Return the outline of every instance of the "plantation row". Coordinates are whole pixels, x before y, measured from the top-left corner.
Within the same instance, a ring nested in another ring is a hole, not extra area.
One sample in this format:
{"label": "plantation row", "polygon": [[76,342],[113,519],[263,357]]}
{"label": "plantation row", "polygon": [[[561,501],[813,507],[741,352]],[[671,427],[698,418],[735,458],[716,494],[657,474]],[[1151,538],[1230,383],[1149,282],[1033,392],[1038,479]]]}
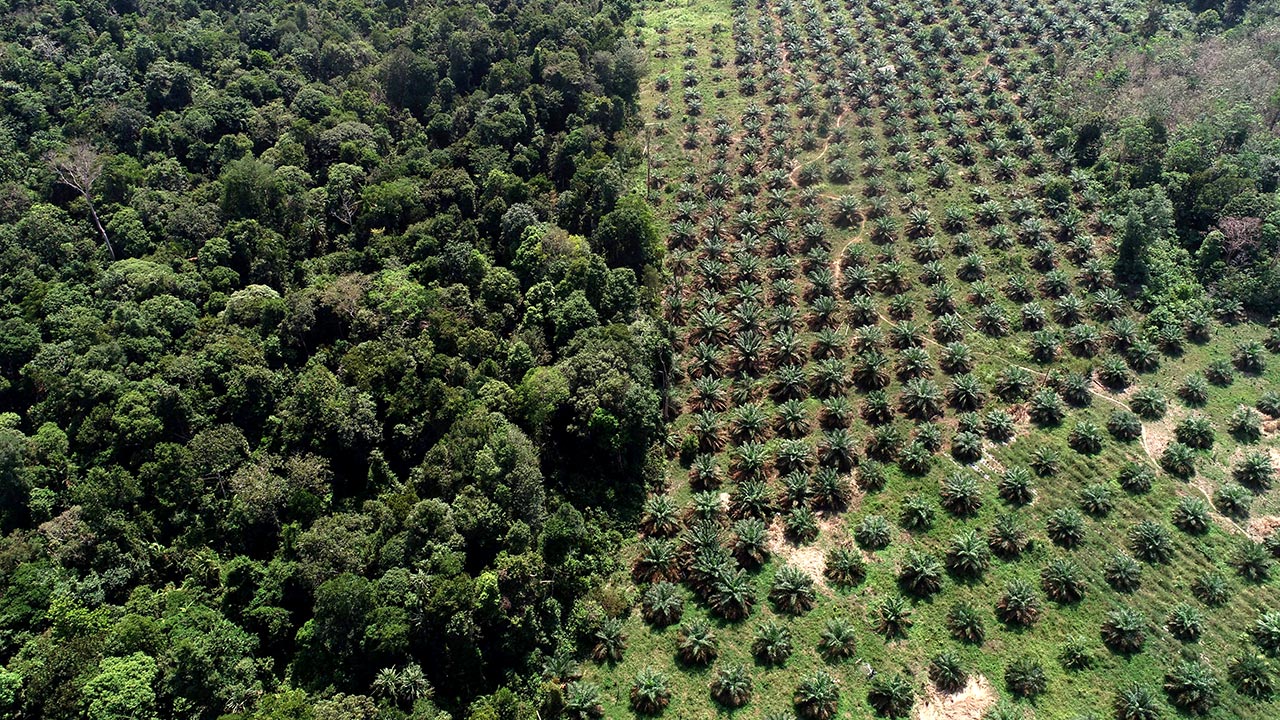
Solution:
{"label": "plantation row", "polygon": [[[1124,285],[1133,270],[1122,245],[1130,220],[1107,205],[1107,182],[1079,164],[1085,149],[1059,127],[1048,80],[1063,52],[1117,37],[1132,26],[1131,5],[912,2],[735,2],[710,20],[664,10],[684,32],[658,25],[649,105],[656,148],[649,187],[665,196],[670,226],[664,313],[676,330],[677,370],[667,400],[671,473],[646,502],[631,566],[638,614],[603,617],[589,651],[599,667],[567,686],[570,714],[659,713],[671,703],[682,718],[740,707],[774,717],[834,717],[839,711],[900,717],[937,697],[996,684],[986,708],[998,717],[1020,717],[1022,705],[996,701],[995,694],[1065,713],[1101,685],[1117,718],[1156,718],[1167,704],[1193,715],[1255,705],[1273,695],[1270,629],[1280,617],[1262,609],[1280,540],[1256,543],[1220,529],[1248,517],[1277,479],[1265,418],[1280,416],[1280,394],[1266,388],[1280,350],[1280,329],[1226,333],[1244,318],[1238,304],[1202,304],[1183,314],[1139,307]],[[1252,649],[1195,651],[1247,631]]]}

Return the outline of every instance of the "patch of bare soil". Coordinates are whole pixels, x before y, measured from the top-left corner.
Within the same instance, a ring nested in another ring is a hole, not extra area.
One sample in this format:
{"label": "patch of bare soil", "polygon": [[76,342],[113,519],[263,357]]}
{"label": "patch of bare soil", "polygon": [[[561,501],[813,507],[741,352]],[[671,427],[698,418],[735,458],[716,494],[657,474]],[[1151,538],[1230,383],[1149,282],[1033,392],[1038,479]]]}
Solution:
{"label": "patch of bare soil", "polygon": [[1255,541],[1261,541],[1271,536],[1278,529],[1280,529],[1280,516],[1269,515],[1251,518],[1248,523],[1246,530],[1248,535]]}
{"label": "patch of bare soil", "polygon": [[[818,587],[825,590],[827,586],[824,574],[825,568],[825,550],[817,544],[799,545],[787,540],[781,519],[776,517],[768,529],[768,548],[772,556],[800,569],[812,578]],[[820,537],[835,532],[835,518],[823,518],[820,522]]]}
{"label": "patch of bare soil", "polygon": [[952,694],[941,694],[930,686],[924,701],[917,706],[916,720],[979,720],[998,701],[998,694],[987,679],[979,674],[970,678],[964,689]]}
{"label": "patch of bare soil", "polygon": [[1261,426],[1262,432],[1265,437],[1272,437],[1280,434],[1280,419],[1264,421]]}

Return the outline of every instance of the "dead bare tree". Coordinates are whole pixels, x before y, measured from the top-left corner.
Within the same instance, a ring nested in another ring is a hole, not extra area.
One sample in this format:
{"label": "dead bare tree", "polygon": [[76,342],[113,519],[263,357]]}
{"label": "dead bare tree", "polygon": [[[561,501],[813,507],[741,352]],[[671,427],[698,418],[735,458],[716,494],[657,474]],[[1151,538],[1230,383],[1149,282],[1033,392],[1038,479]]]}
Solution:
{"label": "dead bare tree", "polygon": [[115,260],[116,256],[108,235],[97,213],[91,197],[91,190],[103,171],[103,161],[100,155],[86,140],[75,140],[63,152],[50,154],[48,162],[57,175],[60,183],[78,192],[86,202],[91,218],[103,240],[111,258]]}

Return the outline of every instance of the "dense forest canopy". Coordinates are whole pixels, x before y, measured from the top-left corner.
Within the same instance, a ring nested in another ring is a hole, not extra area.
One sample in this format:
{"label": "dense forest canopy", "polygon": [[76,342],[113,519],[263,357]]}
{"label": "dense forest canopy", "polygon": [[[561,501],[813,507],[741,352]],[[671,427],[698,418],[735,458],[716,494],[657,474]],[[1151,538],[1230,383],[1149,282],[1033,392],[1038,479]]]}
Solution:
{"label": "dense forest canopy", "polygon": [[613,2],[452,3],[4,2],[0,42],[0,689],[0,716],[33,718],[433,718],[440,710],[500,717],[539,699],[537,669],[587,623],[580,601],[616,563],[617,521],[637,502],[661,420],[657,381],[669,353],[662,326],[646,311],[662,245],[655,216],[627,179],[636,156],[626,136],[645,62],[623,31],[632,8]]}

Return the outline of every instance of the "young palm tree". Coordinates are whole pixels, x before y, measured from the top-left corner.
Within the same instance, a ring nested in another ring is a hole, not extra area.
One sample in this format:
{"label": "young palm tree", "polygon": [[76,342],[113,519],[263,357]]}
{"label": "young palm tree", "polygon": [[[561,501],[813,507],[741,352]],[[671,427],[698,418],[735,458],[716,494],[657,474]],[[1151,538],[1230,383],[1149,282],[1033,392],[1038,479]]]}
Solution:
{"label": "young palm tree", "polygon": [[677,652],[681,661],[691,665],[706,665],[712,662],[718,655],[718,642],[709,624],[703,619],[693,619],[682,624],[679,631],[677,642]]}
{"label": "young palm tree", "polygon": [[751,700],[753,693],[753,682],[750,670],[744,665],[740,663],[729,663],[718,666],[713,675],[709,686],[712,697],[721,704],[729,708],[737,708],[747,704]]}
{"label": "young palm tree", "polygon": [[1140,585],[1142,573],[1141,566],[1131,557],[1122,553],[1116,553],[1107,563],[1104,570],[1104,576],[1108,584],[1119,593],[1131,593],[1136,591]]}
{"label": "young palm tree", "polygon": [[983,643],[985,638],[985,626],[981,614],[974,607],[961,603],[957,603],[950,608],[947,617],[947,627],[952,636],[959,641],[970,644],[979,645]]}
{"label": "young palm tree", "polygon": [[786,534],[795,541],[801,543],[810,543],[816,538],[820,530],[813,510],[804,506],[793,507],[784,519]]}
{"label": "young palm tree", "polygon": [[1080,509],[1089,515],[1096,518],[1104,518],[1114,509],[1115,503],[1112,490],[1108,485],[1101,483],[1092,483],[1081,490],[1078,496]]}
{"label": "young palm tree", "polygon": [[1008,625],[1018,627],[1030,627],[1038,620],[1040,613],[1040,602],[1032,585],[1020,579],[1016,579],[1006,584],[1004,593],[996,603],[996,614],[1001,621]]}
{"label": "young palm tree", "polygon": [[647,667],[641,669],[636,675],[631,688],[630,697],[631,706],[637,713],[645,715],[656,715],[662,712],[669,703],[671,694],[669,678],[663,673],[652,668]]}
{"label": "young palm tree", "polygon": [[1230,559],[1230,563],[1240,577],[1251,584],[1263,584],[1269,579],[1273,563],[1272,559],[1265,546],[1248,539],[1240,540],[1236,551]]}
{"label": "young palm tree", "polygon": [[1130,655],[1141,651],[1145,643],[1148,624],[1147,619],[1139,612],[1131,608],[1125,607],[1109,612],[1101,627],[1101,635],[1104,642],[1114,653]]}
{"label": "young palm tree", "polygon": [[968,681],[968,675],[959,656],[955,653],[950,651],[943,651],[932,658],[928,670],[929,678],[940,691],[946,693],[956,693],[965,687]]}
{"label": "young palm tree", "polygon": [[1027,538],[1025,529],[1016,513],[1002,513],[996,517],[988,536],[988,544],[994,554],[1003,559],[1010,560],[1017,558],[1027,546]]}
{"label": "young palm tree", "polygon": [[721,570],[712,581],[709,603],[713,611],[725,619],[733,621],[740,620],[750,615],[755,603],[755,596],[750,579],[742,569],[725,569]]}
{"label": "young palm tree", "polygon": [[768,560],[770,553],[768,546],[768,535],[767,530],[762,520],[756,517],[748,517],[737,521],[733,526],[733,541],[732,550],[735,557],[744,567],[751,568],[760,567]]}
{"label": "young palm tree", "polygon": [[1031,373],[1019,367],[1007,367],[998,375],[994,388],[996,395],[1006,402],[1019,402],[1028,398],[1034,383]]}
{"label": "young palm tree", "polygon": [[643,591],[641,602],[641,614],[647,622],[658,627],[665,627],[678,622],[683,613],[684,602],[676,585],[668,582],[662,582],[651,585]]}
{"label": "young palm tree", "polygon": [[1254,408],[1242,405],[1234,409],[1227,422],[1227,428],[1230,434],[1238,441],[1242,443],[1255,443],[1262,437],[1262,415]]}
{"label": "young palm tree", "polygon": [[1064,548],[1071,549],[1082,543],[1085,535],[1085,521],[1082,515],[1072,508],[1059,508],[1050,515],[1046,523],[1046,532],[1052,542]]}
{"label": "young palm tree", "polygon": [[835,678],[825,671],[820,670],[801,681],[793,697],[794,704],[800,716],[814,720],[828,720],[835,716],[839,701],[839,688]]}
{"label": "young palm tree", "polygon": [[787,627],[769,619],[757,627],[753,636],[752,649],[752,654],[762,662],[771,665],[781,665],[793,652],[792,635]]}
{"label": "young palm tree", "polygon": [[1041,694],[1047,689],[1047,677],[1041,665],[1034,659],[1029,656],[1023,656],[1014,660],[1006,667],[1005,676],[1006,686],[1016,696],[1022,698],[1032,698]]}
{"label": "young palm tree", "polygon": [[610,661],[615,662],[621,661],[626,647],[627,637],[623,630],[623,620],[619,618],[606,618],[594,634],[595,644],[592,651],[592,657],[598,662]]}
{"label": "young palm tree", "polygon": [[1247,518],[1249,514],[1249,509],[1253,499],[1252,493],[1240,484],[1230,483],[1216,489],[1213,496],[1213,502],[1216,509],[1225,516],[1239,520]]}
{"label": "young palm tree", "polygon": [[853,534],[855,540],[862,549],[869,551],[875,551],[887,548],[891,541],[892,531],[887,521],[881,515],[869,515],[862,520],[854,530]]}
{"label": "young palm tree", "polygon": [[1270,700],[1275,691],[1275,683],[1271,669],[1265,658],[1245,652],[1233,659],[1228,668],[1228,678],[1234,688],[1244,696],[1257,700]]}
{"label": "young palm tree", "polygon": [[596,684],[578,680],[568,683],[565,689],[563,710],[565,717],[571,720],[590,720],[603,717],[604,711],[600,689]]}
{"label": "young palm tree", "polygon": [[816,592],[812,578],[797,566],[787,565],[780,569],[774,578],[769,595],[770,599],[779,611],[795,615],[802,614],[812,608],[816,598]]}
{"label": "young palm tree", "polygon": [[1149,466],[1131,461],[1125,463],[1121,468],[1117,476],[1117,481],[1124,490],[1132,494],[1144,494],[1150,490],[1155,480],[1155,474]]}
{"label": "young palm tree", "polygon": [[1040,477],[1054,477],[1061,471],[1061,461],[1056,450],[1048,446],[1041,446],[1034,451],[1029,461],[1030,468]]}
{"label": "young palm tree", "polygon": [[633,568],[633,578],[638,582],[678,581],[681,575],[678,549],[671,539],[654,537],[641,539],[640,552]]}
{"label": "young palm tree", "polygon": [[1194,607],[1185,603],[1179,603],[1171,612],[1165,623],[1166,629],[1177,639],[1183,642],[1194,642],[1198,640],[1204,631],[1204,622],[1202,613]]}
{"label": "young palm tree", "polygon": [[913,623],[909,604],[901,596],[888,596],[877,607],[877,618],[876,625],[877,631],[887,639],[904,638]]}
{"label": "young palm tree", "polygon": [[978,461],[982,456],[982,443],[981,436],[974,432],[961,431],[956,433],[953,437],[951,445],[951,456],[960,463],[970,464]]}
{"label": "young palm tree", "polygon": [[1055,391],[1046,387],[1036,391],[1031,397],[1028,408],[1028,414],[1033,421],[1042,426],[1048,427],[1055,426],[1061,423],[1065,415],[1065,410],[1061,399]]}
{"label": "young palm tree", "polygon": [[1205,450],[1212,449],[1215,437],[1214,430],[1211,422],[1205,415],[1190,415],[1175,426],[1175,435],[1178,441],[1187,446],[1194,449]]}
{"label": "young palm tree", "polygon": [[1048,598],[1056,603],[1071,604],[1077,603],[1084,597],[1086,585],[1077,566],[1069,560],[1059,557],[1050,561],[1041,571],[1041,586]]}
{"label": "young palm tree", "polygon": [[1124,442],[1138,440],[1143,434],[1143,427],[1139,418],[1136,414],[1127,410],[1116,410],[1110,416],[1107,422],[1107,429],[1113,438]]}
{"label": "young palm tree", "polygon": [[840,546],[828,552],[825,561],[824,576],[834,584],[843,587],[852,587],[858,585],[865,579],[866,571],[866,566],[861,554],[856,549],[846,546]]}
{"label": "young palm tree", "polygon": [[1074,636],[1067,639],[1059,653],[1059,660],[1065,669],[1075,671],[1087,669],[1093,664],[1094,659],[1089,645],[1083,637]]}
{"label": "young palm tree", "polygon": [[915,701],[915,691],[911,682],[904,675],[881,673],[873,677],[867,696],[868,702],[878,715],[891,718],[909,717]]}
{"label": "young palm tree", "polygon": [[980,578],[990,564],[990,552],[986,542],[972,529],[968,529],[954,536],[951,540],[946,559],[947,568],[954,574],[967,578]]}
{"label": "young palm tree", "polygon": [[941,484],[940,493],[942,506],[949,512],[960,517],[968,517],[976,514],[983,504],[981,492],[976,479],[972,474],[957,472],[949,475]]}
{"label": "young palm tree", "polygon": [[1131,682],[1117,690],[1113,703],[1116,720],[1159,720],[1162,714],[1159,702],[1155,695],[1147,687]]}
{"label": "young palm tree", "polygon": [[1030,504],[1034,498],[1034,493],[1032,485],[1032,475],[1027,469],[1019,466],[1014,466],[1007,469],[1002,475],[997,487],[1000,498],[1011,505],[1017,507]]}
{"label": "young palm tree", "polygon": [[1167,530],[1158,524],[1150,520],[1142,520],[1129,531],[1130,548],[1138,559],[1153,564],[1162,564],[1167,563],[1171,560],[1173,551],[1173,543]]}
{"label": "young palm tree", "polygon": [[1276,472],[1271,460],[1270,455],[1264,452],[1250,451],[1245,454],[1232,470],[1233,479],[1238,483],[1256,492],[1264,492],[1270,489],[1276,477]]}
{"label": "young palm tree", "polygon": [[1103,443],[1103,429],[1091,422],[1082,420],[1073,427],[1068,436],[1068,445],[1077,452],[1086,455],[1096,455],[1102,451]]}
{"label": "young palm tree", "polygon": [[955,409],[963,411],[975,411],[981,408],[986,402],[986,394],[980,381],[973,375],[969,373],[965,373],[954,376],[947,390],[947,400]]}
{"label": "young palm tree", "polygon": [[1183,479],[1188,479],[1195,475],[1196,471],[1195,463],[1196,459],[1195,451],[1187,445],[1179,441],[1174,441],[1167,445],[1160,458],[1160,466],[1174,476]]}
{"label": "young palm tree", "polygon": [[820,634],[818,649],[823,656],[830,660],[840,660],[852,657],[856,650],[856,635],[854,625],[843,617],[834,617],[827,620]]}
{"label": "young palm tree", "polygon": [[930,554],[911,549],[903,560],[899,570],[898,581],[901,589],[918,597],[927,597],[936,593],[941,589],[942,577],[942,567],[937,558]]}
{"label": "young palm tree", "polygon": [[678,507],[673,498],[667,495],[655,495],[646,500],[644,507],[644,514],[640,528],[645,534],[657,537],[671,537],[677,534],[681,527]]}
{"label": "young palm tree", "polygon": [[1221,693],[1220,682],[1212,670],[1204,661],[1197,659],[1185,659],[1180,661],[1165,674],[1163,687],[1169,702],[1176,708],[1188,714],[1201,715],[1207,714],[1218,705]]}

